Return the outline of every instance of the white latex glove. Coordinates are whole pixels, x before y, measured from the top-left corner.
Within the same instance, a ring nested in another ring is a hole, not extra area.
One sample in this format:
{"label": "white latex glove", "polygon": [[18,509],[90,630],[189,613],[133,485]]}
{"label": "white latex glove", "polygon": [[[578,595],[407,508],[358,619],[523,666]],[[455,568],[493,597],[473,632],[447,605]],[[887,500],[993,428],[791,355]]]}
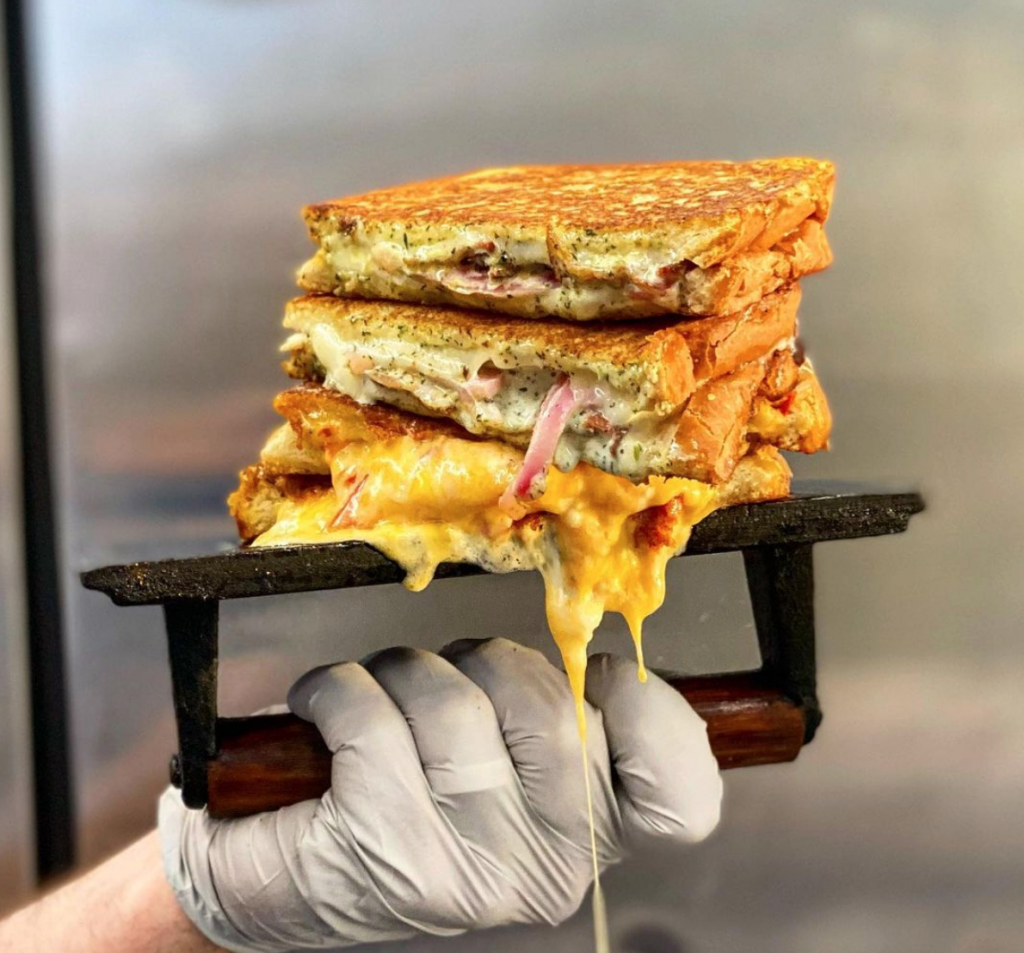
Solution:
{"label": "white latex glove", "polygon": [[[360,664],[349,662],[311,671],[288,694],[293,712],[316,723],[333,754],[332,789],[320,799],[245,819],[218,821],[184,808],[176,790],[162,797],[160,819],[165,869],[182,907],[203,933],[220,946],[237,951],[332,950],[359,943],[517,923],[560,923],[578,908],[593,878],[582,765],[573,704],[565,676],[537,652],[500,639],[454,643],[439,655],[412,649],[389,649]],[[681,695],[655,676],[640,685],[633,662],[606,655],[592,657],[587,674],[589,756],[600,863],[605,866],[620,859],[625,842],[638,835],[659,835],[682,842],[696,842],[709,834],[718,821],[722,785],[703,723]]]}

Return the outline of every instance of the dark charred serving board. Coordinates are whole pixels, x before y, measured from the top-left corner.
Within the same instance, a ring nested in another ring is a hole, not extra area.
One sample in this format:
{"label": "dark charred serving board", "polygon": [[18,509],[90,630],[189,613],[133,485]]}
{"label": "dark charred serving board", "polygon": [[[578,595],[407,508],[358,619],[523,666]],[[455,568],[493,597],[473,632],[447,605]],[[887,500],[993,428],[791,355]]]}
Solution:
{"label": "dark charred serving board", "polygon": [[[108,566],[82,573],[84,587],[107,594],[116,605],[154,605],[177,599],[220,600],[402,582],[405,573],[397,564],[367,544],[346,542],[269,548],[237,549],[210,555]],[[896,534],[906,530],[910,517],[924,509],[920,493],[872,491],[854,484],[796,482],[794,495],[783,501],[736,506],[717,511],[695,527],[684,556],[705,555],[762,546],[788,545]],[[439,579],[483,574],[484,570],[467,564],[442,564],[435,577]]]}

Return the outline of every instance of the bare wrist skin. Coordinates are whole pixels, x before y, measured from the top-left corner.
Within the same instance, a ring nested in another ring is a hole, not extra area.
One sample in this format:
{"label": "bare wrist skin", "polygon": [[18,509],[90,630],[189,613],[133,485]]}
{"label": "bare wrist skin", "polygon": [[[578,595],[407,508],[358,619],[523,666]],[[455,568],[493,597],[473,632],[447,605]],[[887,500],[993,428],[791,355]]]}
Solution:
{"label": "bare wrist skin", "polygon": [[144,949],[148,953],[209,953],[220,950],[198,931],[180,908],[167,882],[162,868],[158,835],[153,831],[95,869],[0,922],[0,953],[41,953],[59,950],[63,953],[131,953]]}

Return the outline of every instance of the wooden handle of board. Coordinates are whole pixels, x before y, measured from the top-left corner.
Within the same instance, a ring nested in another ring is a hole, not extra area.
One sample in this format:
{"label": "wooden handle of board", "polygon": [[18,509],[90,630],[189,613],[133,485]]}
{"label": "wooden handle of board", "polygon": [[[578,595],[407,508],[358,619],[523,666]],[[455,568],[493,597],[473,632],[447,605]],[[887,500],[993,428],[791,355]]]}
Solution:
{"label": "wooden handle of board", "polygon": [[[316,727],[291,714],[219,720],[218,725],[219,754],[208,763],[208,811],[213,818],[243,817],[321,796],[330,786],[331,756]],[[767,686],[757,673],[668,680],[707,722],[711,746],[723,769],[791,761],[796,758],[804,742],[805,722],[803,709],[776,689]]]}

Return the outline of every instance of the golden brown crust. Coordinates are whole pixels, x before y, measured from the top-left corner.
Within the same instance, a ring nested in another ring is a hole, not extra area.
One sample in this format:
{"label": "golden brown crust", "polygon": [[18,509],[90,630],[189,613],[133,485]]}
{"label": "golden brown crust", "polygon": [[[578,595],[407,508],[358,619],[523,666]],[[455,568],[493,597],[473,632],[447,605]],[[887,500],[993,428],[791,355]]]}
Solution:
{"label": "golden brown crust", "polygon": [[708,269],[692,269],[683,276],[679,290],[680,300],[685,303],[684,311],[693,315],[710,316],[738,312],[768,293],[796,281],[806,275],[826,268],[832,261],[832,253],[821,223],[814,219],[807,219],[768,251],[746,251]]}
{"label": "golden brown crust", "polygon": [[688,402],[675,437],[676,462],[674,472],[714,484],[730,479],[737,461],[754,445],[771,446],[781,450],[812,453],[827,449],[831,430],[831,415],[825,395],[809,361],[798,367],[790,352],[775,352],[768,361],[748,363],[731,374],[707,383]]}
{"label": "golden brown crust", "polygon": [[746,447],[746,429],[755,396],[765,376],[765,366],[760,362],[750,362],[730,374],[710,382],[696,392],[686,406],[675,435],[673,472],[713,484],[724,482],[730,477]]}
{"label": "golden brown crust", "polygon": [[329,476],[289,475],[271,472],[262,465],[248,467],[241,471],[239,488],[228,497],[228,508],[236,523],[239,535],[244,542],[248,542],[272,527],[276,521],[280,506],[285,500],[300,501],[316,497],[325,492],[333,492]]}
{"label": "golden brown crust", "polygon": [[569,248],[619,235],[638,242],[661,233],[684,233],[687,259],[704,269],[748,248],[764,252],[808,217],[825,221],[831,204],[835,170],[830,162],[803,157],[783,157],[742,162],[700,161],[621,165],[526,166],[485,170],[400,186],[307,206],[302,213],[315,236],[326,219],[343,232],[371,219],[413,226],[484,226],[508,231],[543,230],[557,259],[570,259]]}
{"label": "golden brown crust", "polygon": [[753,448],[741,458],[730,479],[719,488],[721,501],[724,506],[729,506],[783,499],[789,495],[792,476],[789,466],[777,448],[767,445],[760,445]]}
{"label": "golden brown crust", "polygon": [[271,434],[260,453],[260,464],[266,473],[272,475],[309,475],[330,473],[321,445],[312,441],[297,442],[295,431],[289,423],[284,423]]}
{"label": "golden brown crust", "polygon": [[304,440],[312,437],[326,449],[336,445],[344,433],[347,440],[357,439],[380,442],[399,436],[409,436],[418,441],[446,436],[469,440],[478,439],[453,422],[445,419],[419,416],[382,404],[363,405],[320,384],[308,383],[282,392],[275,398],[274,409],[290,423],[301,449]]}
{"label": "golden brown crust", "polygon": [[757,359],[771,350],[781,342],[795,337],[797,325],[797,311],[801,297],[800,285],[794,285],[784,290],[767,296],[739,313],[679,322],[677,327],[686,339],[693,364],[695,379],[704,381],[730,373],[743,364]]}

